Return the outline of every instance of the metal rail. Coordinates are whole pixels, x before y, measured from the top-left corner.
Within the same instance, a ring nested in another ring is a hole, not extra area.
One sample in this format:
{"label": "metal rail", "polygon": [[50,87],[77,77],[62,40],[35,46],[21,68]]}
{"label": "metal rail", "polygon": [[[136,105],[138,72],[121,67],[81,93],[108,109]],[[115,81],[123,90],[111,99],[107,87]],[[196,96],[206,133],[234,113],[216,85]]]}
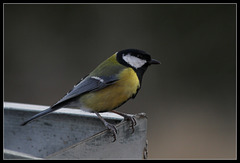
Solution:
{"label": "metal rail", "polygon": [[137,123],[135,127],[135,131],[133,134],[130,127],[130,123],[126,121],[120,116],[113,113],[101,113],[102,117],[106,119],[107,121],[116,125],[118,131],[117,140],[113,143],[111,134],[104,126],[95,114],[86,112],[76,109],[63,108],[52,113],[44,117],[34,121],[25,126],[19,126],[23,121],[40,111],[45,110],[48,106],[4,102],[4,158],[7,159],[142,159],[147,157],[146,137],[147,133],[147,119],[145,113],[140,113],[135,115]]}

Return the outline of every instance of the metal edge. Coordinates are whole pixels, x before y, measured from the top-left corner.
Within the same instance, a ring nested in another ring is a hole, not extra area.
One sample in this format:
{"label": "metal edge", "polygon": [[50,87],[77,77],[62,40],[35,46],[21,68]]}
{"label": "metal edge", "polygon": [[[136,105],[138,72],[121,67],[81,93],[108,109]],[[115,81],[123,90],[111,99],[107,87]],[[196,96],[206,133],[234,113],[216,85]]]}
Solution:
{"label": "metal edge", "polygon": [[[23,111],[27,111],[36,112],[36,113],[44,110],[48,108],[50,106],[40,105],[26,104],[22,103],[8,102],[4,102],[4,109],[19,110]],[[60,109],[55,111],[52,113],[59,114],[66,114],[70,115],[86,117],[93,118],[98,118],[95,113],[92,113],[84,111],[79,109],[66,108],[62,108]],[[124,118],[122,116],[109,112],[103,112],[105,113],[101,113],[101,116],[106,119],[111,120],[117,120],[122,121]]]}

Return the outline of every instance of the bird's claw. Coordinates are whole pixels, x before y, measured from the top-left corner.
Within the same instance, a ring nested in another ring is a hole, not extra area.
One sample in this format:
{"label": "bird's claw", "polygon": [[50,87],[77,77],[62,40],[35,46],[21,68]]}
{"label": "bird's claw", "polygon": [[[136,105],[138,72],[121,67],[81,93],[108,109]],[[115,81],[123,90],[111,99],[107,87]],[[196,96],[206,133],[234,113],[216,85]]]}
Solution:
{"label": "bird's claw", "polygon": [[136,122],[136,118],[135,120],[134,116],[132,116],[128,115],[124,117],[124,119],[131,122],[130,128],[131,126],[132,130],[132,135],[134,132],[134,125],[135,127],[137,123]]}
{"label": "bird's claw", "polygon": [[112,133],[113,137],[114,138],[112,142],[115,142],[116,141],[117,133],[117,129],[116,128],[113,124],[107,123],[105,125],[108,130]]}

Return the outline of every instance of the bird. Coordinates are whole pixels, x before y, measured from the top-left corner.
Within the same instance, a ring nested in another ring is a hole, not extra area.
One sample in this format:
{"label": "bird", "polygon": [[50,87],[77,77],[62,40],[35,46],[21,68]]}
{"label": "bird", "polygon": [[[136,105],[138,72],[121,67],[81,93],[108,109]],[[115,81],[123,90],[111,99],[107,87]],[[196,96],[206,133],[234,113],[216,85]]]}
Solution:
{"label": "bird", "polygon": [[86,111],[95,113],[103,123],[108,130],[112,133],[113,137],[113,143],[116,139],[117,135],[117,131],[116,126],[106,121],[99,113],[106,112],[112,112],[121,115],[125,119],[131,121],[131,126],[134,133],[134,127],[136,124],[135,118],[131,115],[125,113],[119,112],[114,109],[116,109],[125,103],[130,99],[134,99],[138,93],[141,87],[143,75],[149,66],[155,64],[160,64],[159,60],[152,59],[150,54],[142,50],[136,49],[126,49],[118,51],[97,66],[93,71],[83,78],[66,94],[58,101],[55,104],[35,115],[21,124],[23,126],[36,119],[44,116],[63,107],[75,107]]}

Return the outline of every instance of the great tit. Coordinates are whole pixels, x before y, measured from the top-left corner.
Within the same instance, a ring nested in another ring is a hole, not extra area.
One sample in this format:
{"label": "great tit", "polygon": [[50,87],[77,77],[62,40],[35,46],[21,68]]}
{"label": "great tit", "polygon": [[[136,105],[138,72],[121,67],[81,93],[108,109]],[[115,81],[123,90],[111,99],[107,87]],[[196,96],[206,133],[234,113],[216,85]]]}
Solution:
{"label": "great tit", "polygon": [[47,109],[35,115],[20,125],[25,125],[31,121],[35,119],[46,115],[54,111],[63,107],[76,107],[80,109],[96,113],[96,114],[104,124],[106,128],[110,130],[114,137],[114,141],[116,140],[117,130],[115,126],[105,121],[99,113],[104,112],[110,111],[114,113],[118,114],[124,117],[124,119],[131,121],[131,126],[134,132],[134,126],[136,125],[136,121],[133,116],[123,113],[115,111],[114,110],[119,107],[130,99],[136,96],[141,87],[142,79],[144,73],[148,67],[153,64],[159,64],[160,62],[154,59],[151,59],[151,56],[147,53],[141,50],[135,49],[128,49],[117,52],[103,62],[99,65],[88,75],[84,78],[78,83],[62,98],[56,103]]}

